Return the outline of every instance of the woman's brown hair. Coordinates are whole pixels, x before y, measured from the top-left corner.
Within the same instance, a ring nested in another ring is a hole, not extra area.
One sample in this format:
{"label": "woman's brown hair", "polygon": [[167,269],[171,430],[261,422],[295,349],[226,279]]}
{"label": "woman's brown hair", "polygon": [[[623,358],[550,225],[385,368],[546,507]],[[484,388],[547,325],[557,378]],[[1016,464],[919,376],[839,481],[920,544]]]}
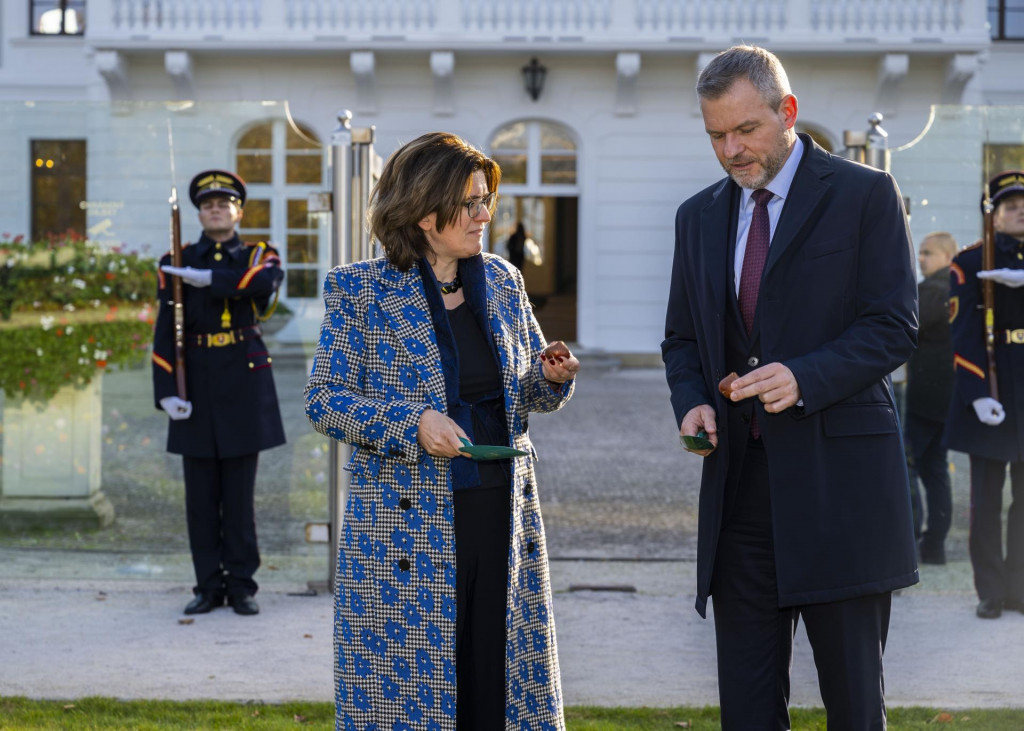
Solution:
{"label": "woman's brown hair", "polygon": [[431,132],[423,135],[401,147],[388,160],[371,196],[368,218],[371,237],[380,242],[389,261],[402,271],[406,271],[432,250],[418,222],[432,213],[436,213],[436,226],[439,231],[458,220],[474,171],[483,171],[490,192],[497,192],[501,175],[499,165],[456,135],[442,132]]}

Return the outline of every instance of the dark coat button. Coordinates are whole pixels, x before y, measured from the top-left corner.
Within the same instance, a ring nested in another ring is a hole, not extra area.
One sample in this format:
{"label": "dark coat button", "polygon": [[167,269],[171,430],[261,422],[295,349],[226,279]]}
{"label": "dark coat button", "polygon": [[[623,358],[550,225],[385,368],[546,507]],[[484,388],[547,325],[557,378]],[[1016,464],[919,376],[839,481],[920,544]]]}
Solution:
{"label": "dark coat button", "polygon": [[741,416],[741,420],[745,423],[749,423],[750,421],[750,415],[744,412]]}
{"label": "dark coat button", "polygon": [[391,446],[388,451],[389,456],[394,457],[404,457],[404,451],[400,448],[395,446]]}
{"label": "dark coat button", "polygon": [[524,495],[530,495],[533,489],[531,482],[527,481],[523,487],[523,491]]}
{"label": "dark coat button", "polygon": [[527,543],[527,552],[532,554],[535,551],[536,547],[534,542],[532,541],[531,541]]}
{"label": "dark coat button", "polygon": [[410,569],[411,565],[407,559],[404,558],[399,560],[398,566],[401,571],[407,571]]}
{"label": "dark coat button", "polygon": [[399,504],[399,505],[402,510],[406,510],[410,509],[412,505],[411,501],[407,498],[401,498]]}

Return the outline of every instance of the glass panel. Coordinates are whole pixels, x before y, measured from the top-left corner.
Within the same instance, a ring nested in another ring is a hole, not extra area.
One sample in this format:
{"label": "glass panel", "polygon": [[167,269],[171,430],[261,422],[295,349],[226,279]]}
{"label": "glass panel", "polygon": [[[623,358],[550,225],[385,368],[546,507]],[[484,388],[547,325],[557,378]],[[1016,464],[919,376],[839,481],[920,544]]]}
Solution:
{"label": "glass panel", "polygon": [[544,150],[570,150],[574,151],[576,147],[575,143],[564,126],[546,122],[540,122],[541,140],[541,148]]}
{"label": "glass panel", "polygon": [[1024,8],[1016,8],[1014,9],[1007,9],[1005,20],[1005,33],[1004,37],[1007,39],[1020,39],[1024,38]]}
{"label": "glass panel", "polygon": [[321,183],[322,163],[319,151],[314,154],[289,154],[286,159],[286,184],[311,184],[316,185]]}
{"label": "glass panel", "polygon": [[[1010,170],[1019,170],[1024,169],[1024,146],[1017,144],[986,144],[985,149],[985,162],[983,166],[983,171],[990,171],[989,178],[999,172]],[[985,176],[983,172],[982,180],[979,181],[979,185],[983,185]]]}
{"label": "glass panel", "polygon": [[518,122],[501,129],[492,138],[490,146],[492,150],[525,150],[528,145],[526,130],[526,122]]}
{"label": "glass panel", "polygon": [[318,286],[321,278],[319,272],[315,269],[287,269],[286,274],[287,296],[290,298],[318,298]]}
{"label": "glass panel", "polygon": [[272,182],[272,157],[270,153],[247,153],[239,152],[236,157],[236,172],[247,184]]}
{"label": "glass panel", "polygon": [[245,149],[271,149],[272,145],[272,123],[265,123],[254,126],[240,138],[237,146],[240,150]]}
{"label": "glass panel", "polygon": [[322,146],[315,132],[303,125],[297,125],[298,132],[289,125],[287,126],[286,145],[289,150],[304,149],[312,149],[319,150]]}
{"label": "glass panel", "polygon": [[271,209],[270,200],[266,199],[256,199],[248,198],[244,207],[244,214],[242,223],[246,229],[269,229],[271,226]]}
{"label": "glass panel", "polygon": [[48,35],[71,34],[75,35],[84,33],[84,6],[82,2],[68,2],[65,10],[61,10],[59,0],[40,0],[33,3],[33,14],[32,33],[37,34]]}
{"label": "glass panel", "polygon": [[288,234],[287,239],[287,254],[286,261],[290,264],[303,264],[316,263],[318,260],[318,234]]}
{"label": "glass panel", "polygon": [[303,229],[314,228],[313,222],[309,219],[308,212],[308,203],[306,199],[288,199],[287,204],[287,227],[290,229]]}
{"label": "glass panel", "polygon": [[493,159],[497,162],[501,169],[502,173],[502,183],[507,184],[526,184],[527,158],[525,154],[521,155],[510,155],[494,154]]}
{"label": "glass panel", "polygon": [[544,155],[541,159],[541,182],[545,184],[574,185],[576,181],[576,155]]}

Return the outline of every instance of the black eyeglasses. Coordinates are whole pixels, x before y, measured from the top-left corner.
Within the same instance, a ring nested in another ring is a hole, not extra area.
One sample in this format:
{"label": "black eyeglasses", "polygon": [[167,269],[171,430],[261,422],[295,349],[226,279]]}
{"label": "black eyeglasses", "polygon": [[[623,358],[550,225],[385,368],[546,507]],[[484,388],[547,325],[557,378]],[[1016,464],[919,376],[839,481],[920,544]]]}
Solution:
{"label": "black eyeglasses", "polygon": [[491,192],[485,196],[468,200],[462,204],[465,208],[469,217],[473,219],[479,216],[482,209],[486,208],[489,213],[493,214],[496,205],[497,197],[497,192]]}

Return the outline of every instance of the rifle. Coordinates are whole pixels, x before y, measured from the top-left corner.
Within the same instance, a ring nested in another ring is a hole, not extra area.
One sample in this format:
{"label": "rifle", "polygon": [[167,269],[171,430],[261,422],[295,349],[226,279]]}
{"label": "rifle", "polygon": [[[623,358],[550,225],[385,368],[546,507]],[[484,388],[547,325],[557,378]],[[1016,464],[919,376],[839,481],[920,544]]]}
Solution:
{"label": "rifle", "polygon": [[[183,286],[181,277],[172,275],[172,284],[174,315],[174,329],[175,373],[178,398],[187,401],[185,370],[185,340],[184,317]],[[180,212],[178,203],[176,187],[172,185],[170,201],[171,210],[170,217],[171,258],[173,267],[183,267],[183,261],[180,228]]]}
{"label": "rifle", "polygon": [[[172,291],[174,314],[175,375],[178,398],[187,402],[186,381],[184,312],[183,285],[181,277],[172,275]],[[169,117],[167,123],[171,174],[170,219],[170,238],[172,267],[183,267],[181,236],[180,213],[175,178],[172,125]]]}
{"label": "rifle", "polygon": [[[985,339],[990,395],[992,399],[999,401],[995,354],[994,305],[994,294],[995,282],[990,279],[982,279],[982,288],[984,315]],[[984,228],[982,244],[982,270],[991,270],[995,268],[994,207],[990,198],[989,183],[985,184],[985,198],[983,203],[984,217]]]}

